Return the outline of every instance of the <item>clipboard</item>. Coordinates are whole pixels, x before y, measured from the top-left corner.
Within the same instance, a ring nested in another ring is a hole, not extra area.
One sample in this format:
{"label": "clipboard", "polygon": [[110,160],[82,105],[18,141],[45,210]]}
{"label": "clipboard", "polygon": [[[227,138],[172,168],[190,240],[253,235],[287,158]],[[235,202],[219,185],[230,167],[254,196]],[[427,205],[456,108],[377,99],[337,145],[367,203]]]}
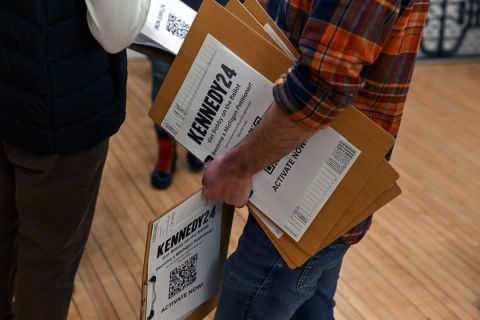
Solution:
{"label": "clipboard", "polygon": [[[149,113],[152,119],[157,123],[161,123],[181,86],[206,36],[210,34],[225,45],[241,59],[268,79],[273,82],[291,66],[292,62],[278,47],[267,41],[255,30],[259,28],[258,23],[250,27],[226,9],[212,0],[205,0],[196,16],[188,35]],[[352,107],[348,107],[332,122],[331,127],[340,133],[353,144],[363,152],[361,154],[302,238],[295,245],[309,256],[317,253],[338,221],[338,212],[345,212],[357,197],[377,168],[384,160],[384,156],[390,149],[394,142],[394,138],[356,109]],[[258,11],[252,1],[247,0],[244,5],[251,12]],[[262,14],[256,13],[256,18]]]}
{"label": "clipboard", "polygon": [[[232,206],[224,204],[222,210],[220,245],[220,253],[219,288],[221,288],[221,284],[223,277],[223,269],[222,267],[227,258],[229,244],[233,219],[235,208]],[[176,207],[184,202],[183,201],[170,208],[153,220],[149,222],[146,241],[142,279],[141,302],[140,315],[140,319],[147,319],[148,308],[147,301],[147,293],[149,280],[148,277],[148,257],[150,250],[150,246],[154,223]],[[187,320],[202,320],[211,312],[216,308],[220,294],[218,291],[215,295],[200,305],[185,318]],[[198,189],[194,194],[198,192]]]}
{"label": "clipboard", "polygon": [[[380,195],[373,203],[368,206],[361,212],[358,215],[355,219],[356,223],[352,220],[348,225],[344,224],[344,230],[340,231],[328,238],[326,247],[345,233],[345,230],[349,230],[374,212],[377,211],[392,200],[401,194],[401,190],[396,183]],[[277,238],[269,232],[267,227],[258,217],[258,213],[255,213],[256,209],[252,208],[252,213],[262,229],[265,233],[284,260],[290,269],[294,269],[303,265],[311,256],[302,251],[298,248],[288,250],[276,241]]]}
{"label": "clipboard", "polygon": [[[399,195],[401,191],[395,182],[399,177],[398,173],[384,160],[377,170],[377,174],[373,175],[359,193],[359,195],[344,212],[338,211],[336,219],[337,223],[333,225],[331,230],[326,233],[323,241],[318,243],[318,251],[326,247],[332,242],[379,209]],[[278,239],[266,226],[258,217],[258,209],[251,205],[250,208],[255,215],[255,218],[274,245],[291,268],[300,266],[308,260],[313,254],[304,251],[290,236],[285,235]],[[349,219],[344,219],[347,217],[352,217]]]}
{"label": "clipboard", "polygon": [[401,195],[401,189],[397,183],[396,183],[388,189],[373,203],[363,212],[358,215],[351,220],[345,223],[339,224],[338,229],[339,230],[334,233],[328,235],[324,243],[328,245],[330,243],[344,234],[345,234],[345,230],[349,230],[365,219],[371,214],[377,211],[397,197]]}

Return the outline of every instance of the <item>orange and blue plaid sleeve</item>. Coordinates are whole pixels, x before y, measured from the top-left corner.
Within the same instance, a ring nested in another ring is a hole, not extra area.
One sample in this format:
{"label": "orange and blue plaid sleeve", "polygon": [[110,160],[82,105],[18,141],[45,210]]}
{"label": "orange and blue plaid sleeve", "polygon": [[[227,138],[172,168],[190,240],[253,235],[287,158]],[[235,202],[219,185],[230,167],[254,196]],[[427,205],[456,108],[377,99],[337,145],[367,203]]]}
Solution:
{"label": "orange and blue plaid sleeve", "polygon": [[358,1],[336,0],[289,0],[281,10],[276,23],[287,32],[287,35],[300,50],[301,56],[283,77],[277,81],[273,91],[275,101],[293,120],[302,122],[313,127],[320,127],[328,124],[345,106],[350,105],[363,85],[362,70],[377,59],[399,15],[400,0],[370,0]]}

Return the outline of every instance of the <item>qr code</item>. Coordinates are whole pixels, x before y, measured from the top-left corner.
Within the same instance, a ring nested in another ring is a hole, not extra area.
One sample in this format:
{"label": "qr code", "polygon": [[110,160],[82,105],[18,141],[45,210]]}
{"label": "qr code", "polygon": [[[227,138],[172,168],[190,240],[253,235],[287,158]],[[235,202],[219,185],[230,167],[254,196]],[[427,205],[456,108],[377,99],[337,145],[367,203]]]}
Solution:
{"label": "qr code", "polygon": [[185,261],[178,267],[174,269],[170,272],[169,291],[169,299],[173,298],[173,297],[179,293],[187,287],[195,282],[197,277],[197,266],[198,254],[196,254],[191,257]]}
{"label": "qr code", "polygon": [[166,26],[166,30],[172,34],[173,35],[181,39],[184,39],[189,31],[190,25],[185,22],[181,19],[170,13],[168,17],[167,25]]}

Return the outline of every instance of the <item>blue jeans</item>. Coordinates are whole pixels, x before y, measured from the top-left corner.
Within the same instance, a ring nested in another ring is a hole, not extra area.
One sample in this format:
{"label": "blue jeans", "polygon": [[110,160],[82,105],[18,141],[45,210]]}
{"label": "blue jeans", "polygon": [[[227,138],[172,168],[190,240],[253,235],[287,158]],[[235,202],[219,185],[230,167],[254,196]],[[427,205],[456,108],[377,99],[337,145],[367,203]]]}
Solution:
{"label": "blue jeans", "polygon": [[337,240],[314,256],[302,266],[293,270],[289,269],[279,254],[265,235],[256,221],[250,216],[238,244],[238,248],[227,261],[225,267],[223,289],[215,317],[216,320],[255,319],[273,319],[278,320],[287,319],[310,320],[334,319],[333,310],[335,305],[334,296],[343,257],[349,247],[344,241]]}

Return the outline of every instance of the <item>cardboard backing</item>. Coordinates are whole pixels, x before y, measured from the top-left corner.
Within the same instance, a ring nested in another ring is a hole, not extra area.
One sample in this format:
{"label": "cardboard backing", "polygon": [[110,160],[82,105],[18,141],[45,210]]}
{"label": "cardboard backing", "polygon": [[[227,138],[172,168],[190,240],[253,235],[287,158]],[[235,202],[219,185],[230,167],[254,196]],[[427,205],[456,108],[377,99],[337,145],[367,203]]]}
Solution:
{"label": "cardboard backing", "polygon": [[[397,172],[384,160],[378,169],[376,174],[372,175],[360,192],[358,196],[345,211],[338,211],[335,219],[336,223],[332,225],[330,230],[324,229],[324,236],[317,238],[324,240],[318,243],[318,249],[314,254],[327,246],[332,242],[392,200],[400,194],[399,188],[395,183],[399,177]],[[264,231],[280,253],[290,261],[289,267],[298,267],[308,260],[313,255],[301,249],[296,241],[291,238],[286,234],[279,239],[274,236],[260,219],[256,215],[256,219]],[[254,213],[259,210],[253,206],[248,206]],[[323,223],[321,216],[318,223]]]}

